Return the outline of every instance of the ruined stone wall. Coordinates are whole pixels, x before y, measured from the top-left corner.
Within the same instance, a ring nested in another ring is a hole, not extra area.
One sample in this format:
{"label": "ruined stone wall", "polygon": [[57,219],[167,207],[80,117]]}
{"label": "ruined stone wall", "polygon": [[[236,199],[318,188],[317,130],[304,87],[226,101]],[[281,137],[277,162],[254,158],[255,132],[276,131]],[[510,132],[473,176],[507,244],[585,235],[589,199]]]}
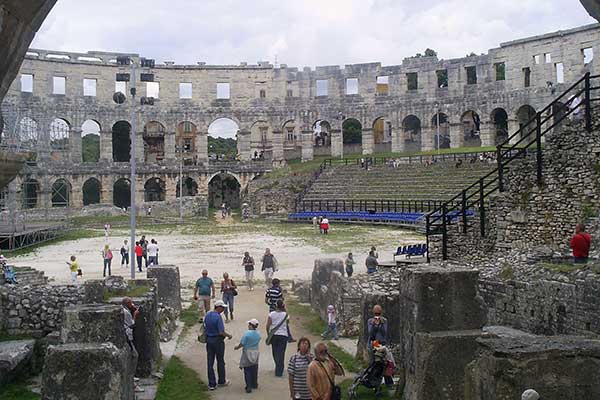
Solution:
{"label": "ruined stone wall", "polygon": [[243,197],[243,201],[249,203],[253,215],[283,215],[294,211],[295,207],[295,203],[300,196],[310,184],[313,176],[309,174],[307,175],[297,175],[269,178],[271,177],[263,177],[260,179],[251,181],[248,186],[247,193]]}

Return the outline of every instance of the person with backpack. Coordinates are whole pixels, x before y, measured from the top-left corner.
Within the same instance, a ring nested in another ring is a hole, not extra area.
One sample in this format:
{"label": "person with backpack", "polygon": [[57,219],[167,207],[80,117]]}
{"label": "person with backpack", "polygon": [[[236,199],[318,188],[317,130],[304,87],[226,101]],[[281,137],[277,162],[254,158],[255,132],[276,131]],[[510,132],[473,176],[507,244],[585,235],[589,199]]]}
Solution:
{"label": "person with backpack", "polygon": [[128,241],[124,239],[123,245],[120,250],[121,260],[121,266],[129,266],[129,252]]}
{"label": "person with backpack", "polygon": [[106,272],[108,267],[108,276],[111,276],[111,266],[113,255],[111,250],[110,249],[108,244],[106,244],[102,252],[103,261],[104,261],[103,277],[106,277]]}

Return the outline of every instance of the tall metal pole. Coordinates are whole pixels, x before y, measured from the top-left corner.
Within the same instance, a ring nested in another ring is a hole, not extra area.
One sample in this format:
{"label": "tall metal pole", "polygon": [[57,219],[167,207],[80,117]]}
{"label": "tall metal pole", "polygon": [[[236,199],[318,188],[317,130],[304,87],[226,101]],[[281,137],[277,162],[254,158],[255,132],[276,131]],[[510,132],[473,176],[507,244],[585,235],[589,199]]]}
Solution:
{"label": "tall metal pole", "polygon": [[437,153],[439,156],[440,152],[440,111],[439,106],[436,105],[437,111],[436,115],[437,123],[436,133],[437,141]]}
{"label": "tall metal pole", "polygon": [[136,105],[135,101],[136,89],[136,67],[135,62],[132,58],[131,63],[131,83],[130,87],[131,103],[130,116],[131,122],[130,143],[130,164],[131,168],[130,183],[130,255],[131,279],[135,279],[135,264],[132,260],[138,260],[135,256],[136,223],[136,140],[137,142],[136,114],[135,109]]}
{"label": "tall metal pole", "polygon": [[340,120],[340,138],[341,142],[340,159],[343,159],[344,157],[344,149],[343,130],[343,120],[344,122],[343,114],[340,112],[338,115],[338,116]]}
{"label": "tall metal pole", "polygon": [[179,149],[180,157],[180,161],[179,182],[179,212],[180,220],[183,220],[183,184],[182,177],[183,155],[183,148],[180,143]]}

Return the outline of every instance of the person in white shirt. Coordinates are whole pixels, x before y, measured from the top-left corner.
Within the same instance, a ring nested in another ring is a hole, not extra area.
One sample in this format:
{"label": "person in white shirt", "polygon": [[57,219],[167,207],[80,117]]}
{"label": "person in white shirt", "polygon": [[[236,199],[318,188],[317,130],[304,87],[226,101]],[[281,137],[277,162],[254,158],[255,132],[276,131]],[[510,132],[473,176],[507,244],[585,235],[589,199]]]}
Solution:
{"label": "person in white shirt", "polygon": [[155,240],[153,238],[150,243],[147,247],[148,257],[148,266],[157,265],[158,265],[158,251],[159,249],[157,244]]}

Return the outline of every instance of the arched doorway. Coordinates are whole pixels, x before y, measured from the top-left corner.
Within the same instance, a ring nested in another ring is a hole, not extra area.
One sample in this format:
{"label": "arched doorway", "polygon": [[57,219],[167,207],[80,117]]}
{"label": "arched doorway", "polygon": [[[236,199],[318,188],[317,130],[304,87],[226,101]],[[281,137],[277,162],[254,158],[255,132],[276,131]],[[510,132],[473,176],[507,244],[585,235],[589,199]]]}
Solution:
{"label": "arched doorway", "polygon": [[349,118],[344,120],[342,126],[342,130],[344,149],[344,154],[362,153],[362,125],[357,119]]}
{"label": "arched doorway", "polygon": [[125,178],[121,178],[114,182],[113,189],[113,203],[116,207],[123,208],[129,208],[131,204],[131,188],[130,181]]}
{"label": "arched doorway", "polygon": [[[183,197],[196,196],[198,192],[198,186],[196,182],[190,177],[187,177],[183,178]],[[180,196],[180,182],[177,183],[176,192],[176,197],[179,198]]]}
{"label": "arched doorway", "polygon": [[231,119],[227,118],[219,118],[211,123],[208,128],[208,150],[209,160],[235,160],[238,154],[237,139],[237,134],[239,130],[239,127],[237,123]]}
{"label": "arched doorway", "polygon": [[22,196],[22,209],[32,209],[37,207],[38,203],[38,198],[40,189],[40,185],[38,181],[32,178],[25,180],[22,184],[22,190],[21,188]]}
{"label": "arched doorway", "polygon": [[131,139],[130,135],[131,131],[131,125],[126,121],[119,121],[113,125],[112,130],[112,153],[114,162],[130,162]]}
{"label": "arched doorway", "polygon": [[100,134],[101,128],[98,122],[93,120],[86,120],[82,125],[82,162],[89,163],[95,163],[99,161],[100,157]]}
{"label": "arched doorway", "polygon": [[228,207],[235,208],[240,208],[240,184],[235,177],[227,173],[221,173],[214,176],[209,182],[208,187],[209,207],[215,208],[220,207],[224,202]]}
{"label": "arched doorway", "polygon": [[313,138],[315,147],[326,147],[331,146],[331,136],[330,134],[331,130],[331,126],[329,122],[325,120],[317,120],[313,126],[313,132],[314,136]]}
{"label": "arched doorway", "polygon": [[517,119],[521,131],[520,138],[528,137],[523,144],[533,141],[535,136],[534,129],[536,123],[535,119],[536,113],[535,109],[529,105],[523,105],[518,109],[517,114]]}
{"label": "arched doorway", "polygon": [[419,118],[413,115],[408,115],[410,116],[405,117],[402,123],[402,125],[404,136],[404,147],[405,151],[410,152],[416,152],[421,150],[422,137],[421,132],[421,122]]}
{"label": "arched doorway", "polygon": [[30,117],[23,117],[18,124],[18,140],[22,146],[28,149],[35,150],[39,139],[39,130],[38,123]]}
{"label": "arched doorway", "polygon": [[70,203],[71,185],[67,180],[61,178],[54,182],[51,188],[51,197],[52,207],[68,207]]}
{"label": "arched doorway", "polygon": [[68,149],[69,141],[70,124],[66,120],[57,118],[51,122],[50,127],[50,147],[51,151],[64,151]]}
{"label": "arched doorway", "polygon": [[481,147],[480,128],[480,118],[478,114],[471,110],[467,110],[461,117],[461,123],[463,127],[464,143],[464,147]]}
{"label": "arched doorway", "polygon": [[146,181],[144,188],[144,202],[150,202],[163,201],[165,200],[166,186],[164,181],[158,177],[154,177]]}
{"label": "arched doorway", "polygon": [[161,161],[164,159],[164,140],[166,129],[160,122],[152,121],[145,125],[143,134],[144,148],[144,158],[145,162],[150,163]]}
{"label": "arched doorway", "polygon": [[493,126],[495,141],[496,145],[500,144],[508,140],[509,135],[508,128],[508,116],[506,112],[503,108],[497,108],[492,111],[490,118]]}
{"label": "arched doorway", "polygon": [[451,147],[450,126],[449,120],[447,115],[443,113],[436,113],[432,118],[431,123],[432,128],[433,126],[434,140],[433,146],[436,148],[446,149]]}
{"label": "arched doorway", "polygon": [[90,178],[84,182],[82,187],[83,199],[83,205],[86,206],[92,204],[99,204],[101,195],[101,184],[99,180],[95,178]]}

